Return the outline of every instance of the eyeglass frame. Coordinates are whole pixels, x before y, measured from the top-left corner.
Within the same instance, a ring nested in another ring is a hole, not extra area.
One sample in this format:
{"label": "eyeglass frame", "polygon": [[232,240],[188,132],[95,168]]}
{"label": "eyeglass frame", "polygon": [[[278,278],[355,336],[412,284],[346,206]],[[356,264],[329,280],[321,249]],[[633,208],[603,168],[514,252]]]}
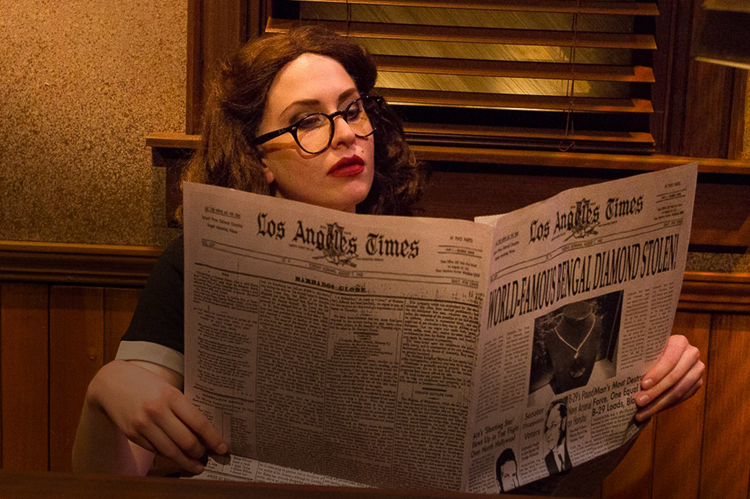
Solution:
{"label": "eyeglass frame", "polygon": [[[384,97],[376,96],[363,95],[351,102],[343,109],[330,114],[322,113],[312,113],[305,116],[291,125],[280,129],[263,134],[251,140],[251,145],[255,146],[260,145],[286,133],[290,133],[294,139],[298,147],[309,154],[320,154],[329,148],[332,142],[335,131],[335,123],[334,118],[341,116],[347,124],[349,123],[345,116],[347,111],[354,103],[367,99],[372,100],[377,105],[378,111],[378,123],[373,128],[371,132],[365,135],[354,134],[358,137],[363,138],[371,136],[377,129],[380,124],[384,101]],[[309,151],[302,146],[297,135],[297,130],[300,124],[305,120],[314,115],[321,115],[326,117],[330,124],[330,131],[327,145],[317,152],[313,152]]]}

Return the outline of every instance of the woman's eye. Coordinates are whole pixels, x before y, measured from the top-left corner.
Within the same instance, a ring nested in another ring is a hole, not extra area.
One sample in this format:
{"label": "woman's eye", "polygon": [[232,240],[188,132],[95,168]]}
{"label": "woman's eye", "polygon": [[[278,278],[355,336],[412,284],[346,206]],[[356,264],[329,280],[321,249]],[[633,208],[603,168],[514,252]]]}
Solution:
{"label": "woman's eye", "polygon": [[319,114],[315,114],[306,117],[298,123],[297,128],[300,130],[312,130],[323,126],[326,124],[327,120],[326,116]]}
{"label": "woman's eye", "polygon": [[362,110],[360,102],[356,101],[346,108],[346,114],[345,112],[346,121],[354,120],[358,119],[359,116]]}

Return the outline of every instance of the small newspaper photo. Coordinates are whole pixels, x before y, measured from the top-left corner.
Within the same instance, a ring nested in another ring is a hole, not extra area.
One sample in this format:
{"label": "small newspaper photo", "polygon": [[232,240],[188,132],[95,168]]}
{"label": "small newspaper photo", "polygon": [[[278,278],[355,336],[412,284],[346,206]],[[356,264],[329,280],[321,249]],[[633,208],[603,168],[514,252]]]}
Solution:
{"label": "small newspaper photo", "polygon": [[511,213],[471,221],[349,214],[282,199],[200,184],[184,184],[185,298],[185,393],[230,443],[230,456],[213,456],[199,478],[408,489],[437,489],[478,493],[506,491],[568,470],[628,444],[640,431],[633,418],[641,378],[659,357],[670,334],[679,297],[688,248],[697,175],[696,163],[570,190]]}

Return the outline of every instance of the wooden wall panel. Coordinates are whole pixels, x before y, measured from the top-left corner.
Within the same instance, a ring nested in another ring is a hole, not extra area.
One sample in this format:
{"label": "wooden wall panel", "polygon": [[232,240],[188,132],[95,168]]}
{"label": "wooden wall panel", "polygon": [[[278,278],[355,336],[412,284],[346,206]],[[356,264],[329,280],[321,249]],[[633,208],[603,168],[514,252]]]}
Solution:
{"label": "wooden wall panel", "polygon": [[750,470],[750,404],[748,397],[750,390],[750,315],[715,315],[712,321],[709,355],[709,362],[701,469],[700,498],[747,499]]}
{"label": "wooden wall panel", "polygon": [[682,148],[678,154],[689,156],[726,158],[728,154],[732,105],[733,87],[735,79],[733,68],[695,61],[691,61],[690,66],[690,76],[686,101],[686,121],[684,125],[684,132]]}
{"label": "wooden wall panel", "polygon": [[604,481],[602,498],[607,499],[649,498],[651,489],[654,433],[655,425],[653,421],[646,426],[629,452],[618,466]]}
{"label": "wooden wall panel", "polygon": [[44,471],[48,469],[49,450],[48,399],[48,286],[41,284],[11,284],[5,283],[0,285],[0,350],[2,417],[1,465],[4,470]]}
{"label": "wooden wall panel", "polygon": [[104,290],[104,358],[102,362],[107,363],[114,359],[122,336],[126,330],[131,320],[141,293],[139,289],[124,289],[108,288]]}
{"label": "wooden wall panel", "polygon": [[255,3],[253,16],[257,25],[249,29],[254,34],[258,33],[258,3],[245,0],[188,0],[188,61],[187,68],[188,76],[186,110],[186,133],[200,133],[202,110],[207,99],[206,88],[219,64],[237,51],[240,45],[248,40],[248,23],[250,3]]}
{"label": "wooden wall panel", "polygon": [[64,472],[71,470],[71,453],[76,430],[88,383],[103,364],[104,346],[103,290],[101,288],[53,286],[50,293],[50,470]]}
{"label": "wooden wall panel", "polygon": [[[691,470],[700,470],[703,432],[703,422],[706,390],[705,386],[686,402],[657,416],[653,471],[653,498],[671,497],[689,499],[698,498],[700,473]],[[700,349],[703,362],[707,364],[711,316],[707,314],[677,312],[672,334],[681,334],[686,336],[692,344]]]}

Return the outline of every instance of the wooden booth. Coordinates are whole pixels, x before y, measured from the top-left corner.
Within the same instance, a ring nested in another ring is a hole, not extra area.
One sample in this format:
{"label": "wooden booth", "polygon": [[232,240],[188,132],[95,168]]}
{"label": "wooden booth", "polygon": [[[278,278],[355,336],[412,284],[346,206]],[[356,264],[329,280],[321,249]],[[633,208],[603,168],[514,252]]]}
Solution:
{"label": "wooden booth", "polygon": [[[180,201],[179,176],[184,161],[197,146],[206,81],[220,60],[250,38],[313,21],[359,40],[373,53],[382,73],[376,90],[394,104],[405,119],[406,133],[418,158],[430,164],[433,178],[418,211],[420,215],[459,218],[509,211],[546,198],[566,188],[697,161],[700,172],[690,250],[703,255],[738,255],[750,248],[750,162],[741,160],[748,76],[745,70],[696,62],[690,55],[702,13],[701,0],[440,0],[432,3],[419,0],[189,0],[186,131],[156,131],[145,140],[152,150],[154,166],[167,169],[167,223],[174,224],[174,210]],[[0,465],[5,472],[70,471],[72,444],[87,384],[101,366],[113,358],[146,279],[162,248],[149,247],[0,242]],[[750,274],[725,269],[719,271],[687,270],[673,333],[686,335],[700,349],[707,368],[705,387],[689,401],[654,418],[620,466],[604,483],[601,498],[748,498],[750,484]],[[435,16],[419,17],[428,7]]]}

